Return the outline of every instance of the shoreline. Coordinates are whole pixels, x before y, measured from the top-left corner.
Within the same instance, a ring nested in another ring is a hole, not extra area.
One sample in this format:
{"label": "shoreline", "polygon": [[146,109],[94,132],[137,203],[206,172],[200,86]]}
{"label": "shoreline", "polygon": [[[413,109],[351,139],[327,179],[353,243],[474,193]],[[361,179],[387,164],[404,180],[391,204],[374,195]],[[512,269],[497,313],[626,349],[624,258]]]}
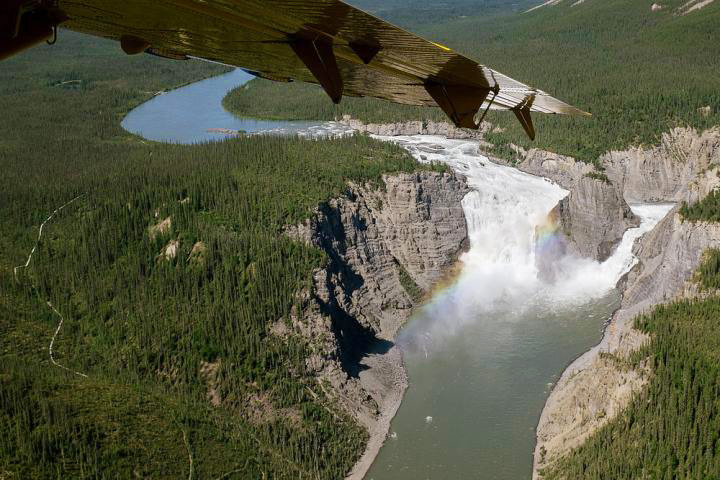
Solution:
{"label": "shoreline", "polygon": [[[399,333],[406,325],[416,311],[433,298],[434,294],[450,282],[457,278],[462,269],[461,255],[468,250],[469,246],[466,242],[456,254],[453,264],[446,270],[441,278],[428,290],[420,303],[411,309],[409,315],[388,339],[395,345],[383,355],[374,354],[368,357],[371,361],[363,364],[371,368],[367,372],[373,373],[372,368],[385,368],[387,374],[382,377],[393,379],[395,389],[388,389],[383,406],[379,406],[380,416],[373,422],[363,424],[368,430],[370,437],[361,456],[347,475],[344,480],[363,480],[372,466],[389,436],[392,422],[402,404],[406,392],[410,385],[401,348],[395,342]],[[360,372],[361,379],[365,372]],[[455,171],[456,176],[461,174]]]}
{"label": "shoreline", "polygon": [[[553,393],[561,383],[584,365],[588,357],[592,358],[594,352],[601,349],[612,326],[617,313],[622,307],[622,297],[625,287],[623,279],[627,273],[620,277],[612,288],[619,290],[619,298],[615,307],[610,313],[610,317],[603,321],[602,330],[602,336],[596,345],[572,358],[558,372],[559,376],[546,395],[544,405],[536,418],[533,428],[535,441],[532,465],[531,477],[536,477],[538,439],[537,435],[539,425],[546,419],[548,402],[552,403],[554,397]],[[382,419],[371,433],[371,438],[361,458],[346,479],[362,480],[367,472],[374,462],[388,434],[392,419],[399,409],[407,386],[404,385],[394,403],[388,404],[383,412]],[[529,171],[514,165],[510,167],[518,171],[555,183],[565,183],[565,188],[572,189],[576,181],[559,182],[557,176],[551,174],[543,175],[541,171]],[[506,162],[498,161],[488,152],[483,152],[489,160],[503,166]],[[633,226],[628,225],[621,237]],[[622,237],[616,246],[622,243]],[[635,237],[633,244],[639,239]],[[586,168],[582,164],[579,168]],[[646,221],[653,221],[649,217]],[[454,172],[459,175],[463,172]],[[401,356],[398,361],[402,362]]]}
{"label": "shoreline", "polygon": [[[573,360],[564,370],[551,389],[539,417],[535,431],[536,441],[533,457],[532,480],[541,480],[540,469],[550,466],[553,462],[584,443],[587,438],[604,425],[609,418],[614,418],[629,401],[632,396],[648,382],[641,371],[632,370],[625,372],[614,370],[603,364],[602,353],[623,356],[634,350],[646,340],[643,334],[634,329],[634,318],[643,310],[626,298],[634,287],[628,279],[644,268],[644,258],[636,252],[637,262],[619,279],[616,287],[621,295],[619,305],[603,328],[603,333],[599,342]],[[641,245],[646,237],[654,235],[667,219],[673,217],[676,207],[668,209],[662,217],[647,220],[655,223],[634,241],[634,246]],[[603,407],[578,407],[578,403],[594,396],[598,391],[603,397]],[[607,415],[598,417],[594,414],[593,408],[601,409]],[[573,417],[572,422],[563,424],[569,416]],[[556,454],[552,457],[545,457],[552,450]],[[558,421],[558,412],[563,412],[563,418]],[[560,431],[553,431],[554,426],[559,426]],[[561,447],[552,442],[562,441]],[[657,205],[668,205],[662,202]]]}
{"label": "shoreline", "polygon": [[395,382],[396,389],[389,389],[382,405],[377,405],[381,413],[374,422],[365,425],[370,436],[362,455],[344,480],[363,480],[375,461],[389,434],[392,421],[400,407],[409,384],[407,373],[404,364],[401,349],[395,344],[387,353],[380,355],[373,355],[369,358],[372,362],[364,364],[370,367],[384,369]]}

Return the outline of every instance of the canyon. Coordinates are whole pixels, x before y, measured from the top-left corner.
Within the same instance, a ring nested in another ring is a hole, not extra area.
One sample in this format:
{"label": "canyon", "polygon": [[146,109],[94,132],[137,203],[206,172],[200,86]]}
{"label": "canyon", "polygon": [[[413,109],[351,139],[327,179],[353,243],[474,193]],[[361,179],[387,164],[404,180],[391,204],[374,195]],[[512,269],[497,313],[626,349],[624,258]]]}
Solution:
{"label": "canyon", "polygon": [[541,478],[541,470],[579,445],[590,435],[620,413],[630,400],[645,384],[651,372],[622,368],[615,359],[625,358],[648,339],[631,325],[635,316],[661,303],[698,294],[691,278],[705,249],[720,242],[720,229],[716,224],[683,222],[678,212],[680,202],[697,202],[720,184],[716,168],[720,161],[720,128],[699,132],[690,128],[676,128],[664,134],[657,146],[644,146],[609,152],[598,160],[603,170],[562,155],[536,149],[524,150],[518,147],[515,162],[493,157],[491,148],[481,137],[493,127],[488,126],[476,133],[455,130],[449,125],[415,122],[387,125],[365,125],[347,118],[345,124],[365,133],[393,136],[424,134],[438,134],[475,141],[481,152],[496,163],[514,166],[521,171],[549,179],[570,192],[553,209],[565,237],[564,253],[601,261],[606,260],[616,248],[626,230],[637,226],[639,221],[628,204],[659,203],[675,205],[633,248],[638,263],[618,282],[622,293],[621,304],[608,323],[601,342],[572,363],[553,387],[539,420],[533,464],[533,478]]}
{"label": "canyon", "polygon": [[329,258],[327,266],[316,271],[312,288],[303,294],[303,306],[293,323],[295,330],[307,338],[315,352],[307,361],[322,385],[327,384],[326,394],[357,419],[370,434],[366,450],[348,478],[362,479],[384,442],[391,421],[400,404],[408,384],[399,348],[392,341],[421,299],[414,292],[426,293],[451,269],[467,242],[467,230],[461,202],[469,190],[464,179],[453,174],[420,171],[414,174],[385,175],[383,188],[350,184],[346,195],[320,206],[311,219],[302,224],[288,228],[287,235],[323,249]]}

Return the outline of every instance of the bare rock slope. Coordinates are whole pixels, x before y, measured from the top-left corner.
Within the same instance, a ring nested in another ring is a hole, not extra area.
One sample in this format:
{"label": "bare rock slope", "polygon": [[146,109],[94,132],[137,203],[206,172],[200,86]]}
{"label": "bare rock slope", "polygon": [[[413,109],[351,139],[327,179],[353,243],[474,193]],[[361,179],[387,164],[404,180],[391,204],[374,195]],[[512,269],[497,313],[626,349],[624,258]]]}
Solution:
{"label": "bare rock slope", "polygon": [[699,133],[692,129],[679,127],[662,135],[659,145],[648,148],[637,147],[624,151],[613,151],[603,156],[601,160],[606,169],[607,176],[615,183],[621,186],[624,198],[630,202],[640,202],[687,201],[692,203],[705,196],[708,192],[707,174],[710,167],[717,162],[717,156],[720,149],[720,128],[716,127]]}
{"label": "bare rock slope", "polygon": [[419,172],[412,174],[386,175],[383,186],[350,185],[346,195],[320,206],[313,217],[303,224],[289,228],[288,234],[324,249],[329,259],[327,266],[315,272],[313,286],[304,295],[303,310],[294,321],[294,329],[308,338],[315,352],[308,360],[327,396],[342,407],[367,428],[370,438],[365,453],[348,477],[362,479],[385,439],[391,420],[400,404],[407,382],[399,349],[391,342],[398,330],[408,318],[417,299],[414,294],[428,291],[451,267],[467,241],[467,230],[461,202],[468,190],[465,180],[449,173]]}
{"label": "bare rock slope", "polygon": [[366,124],[359,120],[345,116],[341,123],[358,132],[384,136],[417,135],[436,135],[456,139],[482,139],[482,137],[491,127],[490,123],[484,122],[479,130],[471,130],[462,128],[458,128],[446,122],[422,121],[413,121],[383,124],[376,124],[372,123]]}

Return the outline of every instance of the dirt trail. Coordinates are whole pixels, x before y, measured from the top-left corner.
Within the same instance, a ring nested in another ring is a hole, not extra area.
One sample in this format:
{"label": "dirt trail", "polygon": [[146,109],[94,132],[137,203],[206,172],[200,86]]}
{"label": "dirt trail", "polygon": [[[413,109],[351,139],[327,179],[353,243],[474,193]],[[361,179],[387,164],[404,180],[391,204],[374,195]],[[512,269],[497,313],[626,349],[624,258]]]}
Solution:
{"label": "dirt trail", "polygon": [[[35,243],[29,254],[25,264],[14,267],[13,271],[16,279],[17,277],[17,272],[19,269],[28,267],[37,248],[41,239],[44,227],[56,214],[66,207],[85,195],[86,194],[81,194],[54,210],[48,218],[41,224],[36,242]],[[61,319],[52,337],[48,350],[51,363],[56,366],[82,377],[87,378],[87,375],[83,373],[75,371],[57,362],[54,357],[53,346],[64,322],[64,318],[49,300],[47,303],[48,307]]]}
{"label": "dirt trail", "polygon": [[55,340],[64,322],[64,318],[57,310],[49,300],[47,304],[53,311],[56,314],[60,317],[60,321],[51,340],[49,347],[49,354],[51,362],[56,366],[82,377],[87,378],[88,376],[83,373],[75,371],[59,363],[54,359],[53,348]]}
{"label": "dirt trail", "polygon": [[194,469],[194,463],[191,449],[186,432],[184,429],[182,430],[184,443],[185,445],[188,453],[189,461],[189,471],[188,480],[192,480],[193,479]]}
{"label": "dirt trail", "polygon": [[39,230],[38,237],[35,244],[31,250],[27,260],[25,264],[17,266],[13,269],[15,277],[17,277],[17,271],[21,268],[27,268],[29,265],[38,245],[42,235],[44,226],[60,211],[77,200],[86,194],[81,194],[54,210],[50,216],[42,223]]}

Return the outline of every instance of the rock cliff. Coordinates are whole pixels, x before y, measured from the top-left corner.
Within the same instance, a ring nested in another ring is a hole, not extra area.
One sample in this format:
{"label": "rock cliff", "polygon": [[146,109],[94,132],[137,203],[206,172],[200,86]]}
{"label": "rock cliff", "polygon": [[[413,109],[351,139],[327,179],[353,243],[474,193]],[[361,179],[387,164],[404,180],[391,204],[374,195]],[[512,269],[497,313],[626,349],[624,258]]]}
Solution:
{"label": "rock cliff", "polygon": [[397,331],[408,318],[417,300],[415,293],[428,291],[451,267],[467,241],[467,230],[461,202],[468,190],[465,180],[449,173],[420,172],[412,174],[385,175],[383,188],[350,184],[346,195],[320,206],[313,217],[305,223],[288,229],[288,234],[323,249],[329,258],[326,267],[315,271],[313,286],[303,294],[302,309],[294,318],[294,329],[308,339],[315,352],[308,360],[327,396],[342,407],[368,429],[370,436],[366,451],[349,478],[362,478],[384,441],[392,418],[400,404],[407,382],[400,353],[392,342]]}
{"label": "rock cliff", "polygon": [[638,224],[638,220],[631,211],[622,194],[622,184],[607,179],[597,172],[592,165],[577,161],[569,157],[537,149],[524,150],[516,148],[522,159],[515,166],[524,172],[551,179],[570,192],[557,206],[556,212],[561,226],[568,239],[569,250],[576,255],[602,261],[609,257],[627,229]]}
{"label": "rock cliff", "polygon": [[616,185],[596,178],[582,176],[571,186],[569,195],[559,202],[557,208],[559,221],[569,240],[569,244],[572,252],[581,257],[587,257],[602,261],[606,260],[612,253],[615,247],[621,240],[627,228],[638,225],[638,220],[622,197]]}
{"label": "rock cliff", "polygon": [[[554,388],[542,413],[537,429],[537,445],[535,450],[533,478],[540,478],[539,470],[581,444],[590,435],[617,415],[627,405],[631,398],[646,382],[647,372],[622,368],[616,359],[625,357],[647,340],[646,336],[633,328],[633,318],[658,304],[693,293],[689,281],[705,249],[720,243],[720,224],[683,222],[676,207],[653,230],[641,238],[633,249],[639,262],[624,280],[624,289],[621,307],[614,315],[600,344],[579,358],[568,367]],[[695,201],[720,185],[716,167],[720,164],[720,128],[699,133],[691,129],[676,129],[664,136],[660,146],[646,149],[636,148],[623,152],[612,152],[604,157],[607,174],[623,191],[625,196],[633,201]]]}
{"label": "rock cliff", "polygon": [[662,135],[660,145],[649,148],[639,147],[620,152],[616,151],[610,152],[601,158],[608,177],[622,187],[623,197],[630,202],[638,202],[685,201],[694,202],[708,194],[707,176],[709,167],[717,161],[717,156],[720,149],[720,128],[717,127],[700,133],[690,128],[676,128]]}

